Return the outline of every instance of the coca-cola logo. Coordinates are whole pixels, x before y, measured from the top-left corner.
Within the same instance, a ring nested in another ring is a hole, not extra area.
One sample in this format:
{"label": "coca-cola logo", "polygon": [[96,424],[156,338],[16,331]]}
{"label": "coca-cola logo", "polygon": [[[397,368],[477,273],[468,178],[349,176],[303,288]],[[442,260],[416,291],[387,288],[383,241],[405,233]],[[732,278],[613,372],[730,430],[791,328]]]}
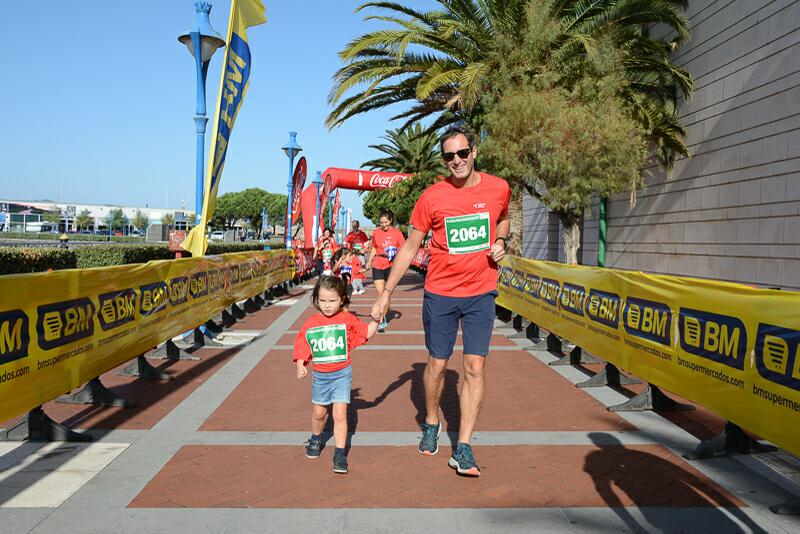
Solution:
{"label": "coca-cola logo", "polygon": [[405,176],[399,175],[382,175],[379,173],[375,173],[370,177],[369,184],[371,188],[388,188],[401,181],[405,178]]}

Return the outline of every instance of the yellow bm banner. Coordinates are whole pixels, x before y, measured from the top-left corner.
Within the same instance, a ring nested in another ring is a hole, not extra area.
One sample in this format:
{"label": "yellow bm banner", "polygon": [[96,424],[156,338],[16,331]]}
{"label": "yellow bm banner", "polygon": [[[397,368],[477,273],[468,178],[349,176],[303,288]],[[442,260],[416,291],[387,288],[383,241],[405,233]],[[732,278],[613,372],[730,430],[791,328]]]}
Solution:
{"label": "yellow bm banner", "polygon": [[161,261],[113,267],[0,276],[0,421],[22,414],[82,384],[152,348],[161,342],[199,325],[232,303],[249,297],[292,278],[294,262],[291,251],[264,251]]}
{"label": "yellow bm banner", "polygon": [[738,284],[562,264],[507,257],[500,266],[498,304],[520,315],[638,377],[704,406],[728,420],[796,454],[800,454],[800,293],[758,289]]}

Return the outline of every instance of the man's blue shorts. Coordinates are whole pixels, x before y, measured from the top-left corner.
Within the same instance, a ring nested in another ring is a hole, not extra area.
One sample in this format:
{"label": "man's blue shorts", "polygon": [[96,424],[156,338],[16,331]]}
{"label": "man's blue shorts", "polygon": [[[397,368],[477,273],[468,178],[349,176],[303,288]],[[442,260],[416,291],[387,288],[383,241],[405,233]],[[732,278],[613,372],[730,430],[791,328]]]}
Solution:
{"label": "man's blue shorts", "polygon": [[469,297],[448,297],[435,294],[425,291],[423,302],[423,322],[425,333],[426,346],[431,356],[438,359],[447,359],[452,355],[460,321],[463,339],[464,353],[487,356],[494,324],[496,291]]}

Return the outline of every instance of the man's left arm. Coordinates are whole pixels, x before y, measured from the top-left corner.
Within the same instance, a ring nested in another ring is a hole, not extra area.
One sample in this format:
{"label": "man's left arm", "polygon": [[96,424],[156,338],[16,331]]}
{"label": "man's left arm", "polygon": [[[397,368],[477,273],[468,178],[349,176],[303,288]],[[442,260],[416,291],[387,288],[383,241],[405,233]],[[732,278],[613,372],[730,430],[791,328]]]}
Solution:
{"label": "man's left arm", "polygon": [[488,254],[494,262],[500,262],[505,255],[507,242],[510,232],[510,218],[507,211],[504,216],[499,220],[496,227],[495,240],[490,249]]}

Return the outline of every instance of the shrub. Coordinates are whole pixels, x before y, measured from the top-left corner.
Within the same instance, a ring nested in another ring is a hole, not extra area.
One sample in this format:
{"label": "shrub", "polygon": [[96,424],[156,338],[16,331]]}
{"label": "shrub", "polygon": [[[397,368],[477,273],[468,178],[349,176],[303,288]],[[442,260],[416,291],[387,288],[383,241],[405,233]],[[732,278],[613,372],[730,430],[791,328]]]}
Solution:
{"label": "shrub", "polygon": [[111,244],[82,247],[76,249],[78,268],[85,268],[121,265],[135,263],[145,263],[149,261],[167,259],[174,259],[175,255],[170,251],[166,245],[120,245]]}
{"label": "shrub", "polygon": [[76,251],[56,248],[42,248],[0,247],[0,275],[39,272],[47,271],[49,269],[57,270],[75,268],[77,264]]}

